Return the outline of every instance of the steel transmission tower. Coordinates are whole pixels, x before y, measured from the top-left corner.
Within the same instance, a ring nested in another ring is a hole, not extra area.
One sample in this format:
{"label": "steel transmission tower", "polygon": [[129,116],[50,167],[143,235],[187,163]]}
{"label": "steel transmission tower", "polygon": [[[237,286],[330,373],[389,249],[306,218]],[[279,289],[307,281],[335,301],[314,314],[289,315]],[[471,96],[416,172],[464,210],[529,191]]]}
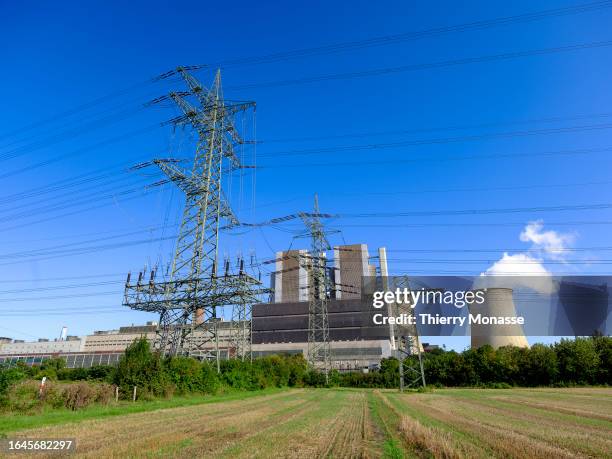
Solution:
{"label": "steel transmission tower", "polygon": [[[259,295],[270,291],[263,288],[260,281],[245,273],[243,260],[238,273],[231,273],[227,262],[224,272],[219,273],[218,250],[220,223],[225,220],[231,225],[238,223],[222,191],[222,175],[226,169],[237,169],[243,167],[234,152],[235,145],[244,143],[233,123],[234,116],[255,106],[254,102],[224,102],[221,87],[221,76],[218,70],[211,89],[204,88],[184,67],[180,67],[171,74],[180,74],[189,89],[185,92],[173,92],[154,101],[172,100],[183,113],[170,121],[175,125],[189,125],[197,135],[195,156],[190,171],[177,166],[178,160],[157,159],[138,166],[156,165],[185,195],[185,204],[172,263],[167,279],[156,281],[154,270],[146,281],[141,272],[136,283],[131,283],[129,274],[125,289],[125,305],[136,310],[158,313],[160,317],[155,347],[161,353],[169,356],[184,355],[216,360],[218,368],[220,358],[219,337],[220,307],[233,305],[247,311],[246,306],[257,302]],[[250,352],[250,324],[248,334],[230,333],[241,353]],[[198,102],[196,107],[186,100],[186,96],[193,96]],[[238,315],[241,320],[251,319],[246,313]]]}
{"label": "steel transmission tower", "polygon": [[[397,325],[393,327],[392,332],[391,341],[395,348],[395,354],[399,361],[399,388],[402,392],[405,387],[421,386],[426,387],[422,356],[422,348],[416,323],[413,325]],[[390,306],[393,310],[390,315],[397,316],[404,314],[414,317],[414,310],[409,303],[396,303]],[[392,290],[398,289],[410,288],[409,280],[407,276],[393,277],[394,283]],[[383,276],[383,282],[386,282]],[[408,361],[404,360],[409,357]]]}
{"label": "steel transmission tower", "polygon": [[329,273],[327,266],[326,251],[331,248],[327,239],[325,230],[320,220],[320,214],[317,195],[315,195],[313,213],[299,213],[307,229],[306,235],[310,237],[311,243],[310,253],[304,263],[309,276],[309,315],[308,338],[308,362],[315,368],[323,371],[327,381],[331,367],[331,357],[328,316],[328,297],[332,289]]}

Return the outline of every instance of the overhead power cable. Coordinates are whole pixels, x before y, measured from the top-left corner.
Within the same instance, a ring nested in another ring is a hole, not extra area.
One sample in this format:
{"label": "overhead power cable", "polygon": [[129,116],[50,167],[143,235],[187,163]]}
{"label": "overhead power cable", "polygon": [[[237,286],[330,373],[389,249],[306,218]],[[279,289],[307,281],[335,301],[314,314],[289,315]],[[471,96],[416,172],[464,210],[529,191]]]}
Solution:
{"label": "overhead power cable", "polygon": [[0,302],[4,303],[7,302],[14,302],[35,301],[52,300],[59,299],[80,298],[103,295],[118,295],[120,298],[123,294],[123,291],[105,291],[107,292],[85,293],[64,295],[50,296],[33,297],[25,298],[21,297],[15,298],[0,298]]}
{"label": "overhead power cable", "polygon": [[512,153],[490,154],[443,157],[434,157],[430,156],[407,159],[399,158],[376,160],[350,161],[348,160],[320,163],[297,163],[285,164],[261,165],[256,167],[261,171],[288,168],[325,167],[342,166],[354,166],[380,164],[394,164],[447,162],[477,160],[492,160],[502,158],[508,158],[562,156],[602,154],[608,153],[612,151],[612,147],[603,147],[601,148],[595,148],[551,151],[545,152],[517,153]]}
{"label": "overhead power cable", "polygon": [[492,139],[498,139],[524,137],[582,132],[600,131],[605,130],[612,129],[612,123],[604,123],[602,124],[596,124],[540,129],[502,132],[442,138],[438,138],[417,140],[406,140],[394,142],[361,144],[336,146],[291,150],[263,153],[258,155],[259,159],[268,157],[272,157],[276,159],[283,156],[296,156],[316,154],[323,154],[346,151],[351,152],[367,150],[373,150],[394,148],[410,146],[416,146],[465,142],[478,141]]}
{"label": "overhead power cable", "polygon": [[341,218],[385,218],[408,217],[445,216],[446,215],[477,215],[511,213],[524,213],[571,211],[603,210],[612,208],[612,204],[608,203],[602,203],[600,204],[587,204],[571,205],[549,206],[525,207],[502,208],[468,209],[452,210],[426,211],[386,212],[356,213],[319,213],[315,214],[307,212],[296,213],[274,218],[258,223],[250,223],[242,222],[228,225],[224,228],[229,228],[243,226],[258,227],[291,221],[306,216],[314,216],[320,218],[336,219]]}
{"label": "overhead power cable", "polygon": [[56,163],[63,160],[79,156],[83,154],[112,144],[121,142],[146,133],[159,128],[159,123],[155,123],[111,138],[103,140],[88,146],[66,153],[32,164],[22,167],[18,169],[0,174],[0,179],[4,179],[31,171],[41,167]]}
{"label": "overhead power cable", "polygon": [[[221,67],[230,67],[246,65],[265,64],[319,55],[326,55],[366,48],[389,45],[431,37],[475,30],[482,30],[493,27],[536,21],[550,17],[559,17],[603,10],[612,7],[612,1],[598,1],[576,5],[496,18],[422,30],[369,38],[364,40],[356,40],[307,48],[234,59],[230,59],[211,64],[189,66],[190,70]],[[21,127],[0,135],[0,139],[6,138],[32,130],[44,125],[72,116],[96,106],[130,93],[152,83],[168,79],[177,74],[175,69],[153,78],[141,81],[123,89],[118,90]]]}
{"label": "overhead power cable", "polygon": [[547,124],[571,121],[577,121],[595,119],[603,119],[612,117],[612,113],[594,113],[590,114],[585,114],[562,116],[516,120],[489,122],[485,122],[469,125],[443,126],[424,127],[409,129],[397,129],[385,131],[362,131],[351,133],[345,133],[329,135],[286,138],[270,138],[256,141],[260,144],[287,143],[342,139],[349,138],[359,138],[381,136],[451,131],[483,129],[518,125],[539,124]]}
{"label": "overhead power cable", "polygon": [[[525,227],[525,221],[519,222],[434,222],[412,223],[398,223],[394,222],[392,225],[386,224],[343,224],[341,228],[374,228],[395,230],[397,228],[444,228],[467,227]],[[551,226],[571,226],[571,227],[591,225],[612,225],[612,220],[596,220],[594,221],[570,221],[548,222],[546,223]]]}
{"label": "overhead power cable", "polygon": [[578,51],[582,50],[604,48],[612,46],[612,41],[600,41],[564,46],[554,47],[481,56],[448,60],[430,63],[414,64],[350,72],[320,75],[316,76],[248,84],[229,86],[225,89],[235,91],[265,88],[273,88],[283,87],[327,81],[334,81],[377,76],[416,71],[481,63],[510,60],[519,58]]}
{"label": "overhead power cable", "polygon": [[45,148],[71,138],[77,137],[97,129],[125,119],[141,111],[145,107],[141,107],[130,108],[118,113],[110,115],[100,119],[97,119],[85,124],[74,126],[65,131],[59,132],[55,132],[49,136],[14,148],[10,150],[5,151],[0,154],[0,160],[7,160],[16,158],[25,154]]}
{"label": "overhead power cable", "polygon": [[[540,11],[485,20],[469,22],[450,26],[437,27],[420,31],[415,31],[344,42],[269,54],[221,61],[211,64],[203,64],[194,67],[201,68],[214,68],[219,67],[226,68],[238,66],[273,63],[292,59],[331,54],[359,49],[389,45],[431,37],[456,33],[461,33],[474,30],[482,30],[493,27],[534,21],[551,17],[557,17],[601,10],[612,6],[612,1],[602,1]],[[166,78],[174,74],[171,70],[160,77]]]}

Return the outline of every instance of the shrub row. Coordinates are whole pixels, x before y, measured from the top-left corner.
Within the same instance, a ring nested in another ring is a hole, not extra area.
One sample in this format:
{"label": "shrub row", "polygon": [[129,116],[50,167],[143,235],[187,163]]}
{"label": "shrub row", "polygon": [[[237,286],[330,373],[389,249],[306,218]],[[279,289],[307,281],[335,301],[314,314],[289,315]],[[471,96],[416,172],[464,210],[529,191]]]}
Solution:
{"label": "shrub row", "polygon": [[[499,387],[522,386],[527,387],[546,386],[605,385],[612,385],[612,338],[597,336],[588,338],[564,339],[552,345],[536,344],[529,348],[503,347],[496,350],[489,346],[457,352],[438,349],[423,355],[423,363],[426,382],[430,385],[452,387]],[[351,373],[338,375],[338,384],[342,386],[357,387],[398,387],[398,361],[394,359],[385,359],[382,363],[379,371],[367,374]],[[405,364],[414,367],[418,367],[417,357],[406,359]]]}
{"label": "shrub row", "polygon": [[[344,373],[332,372],[327,383],[323,374],[309,370],[303,356],[271,356],[250,361],[230,360],[220,362],[220,372],[208,362],[185,357],[163,358],[153,352],[145,339],[140,339],[130,345],[116,367],[94,367],[87,369],[66,369],[62,359],[50,359],[35,367],[21,365],[11,368],[0,368],[0,407],[26,411],[40,405],[47,405],[77,409],[95,402],[107,402],[113,397],[113,386],[118,386],[121,398],[131,399],[133,386],[137,386],[137,399],[146,399],[196,393],[213,394],[228,390],[257,390],[270,387],[319,387],[327,385],[349,387],[397,387],[399,361],[392,358],[382,360],[379,371]],[[551,345],[536,344],[530,348],[505,347],[495,350],[489,346],[464,351],[460,353],[438,349],[424,355],[423,362],[427,384],[438,386],[481,386],[498,387],[517,386],[612,385],[612,338],[599,336],[561,341]],[[51,381],[66,381],[61,384],[49,384],[42,398],[38,398],[38,382],[44,375]],[[405,360],[406,365],[417,365],[415,358]],[[72,384],[67,381],[81,381]]]}
{"label": "shrub row", "polygon": [[114,398],[114,387],[106,383],[91,383],[82,381],[74,383],[47,383],[41,392],[39,381],[25,380],[10,386],[0,398],[0,407],[6,411],[28,412],[46,407],[55,408],[65,408],[76,410],[90,405],[94,403],[101,404],[107,404]]}

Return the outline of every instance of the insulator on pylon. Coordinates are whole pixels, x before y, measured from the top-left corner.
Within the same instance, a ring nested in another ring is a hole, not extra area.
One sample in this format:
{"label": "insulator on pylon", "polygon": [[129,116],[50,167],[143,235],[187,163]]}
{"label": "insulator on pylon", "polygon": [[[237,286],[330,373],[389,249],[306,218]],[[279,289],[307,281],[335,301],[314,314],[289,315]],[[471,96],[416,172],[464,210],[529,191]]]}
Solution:
{"label": "insulator on pylon", "polygon": [[126,281],[126,285],[129,285],[130,284],[131,276],[131,272],[128,272]]}
{"label": "insulator on pylon", "polygon": [[239,273],[241,276],[244,272],[244,260],[245,259],[241,258],[239,264]]}
{"label": "insulator on pylon", "polygon": [[217,272],[216,265],[216,261],[214,261],[212,265],[211,276],[212,278],[216,277],[216,270]]}
{"label": "insulator on pylon", "polygon": [[143,273],[141,272],[139,272],[138,284],[140,284],[142,280],[143,276]]}
{"label": "insulator on pylon", "polygon": [[155,270],[152,270],[150,274],[150,283],[154,283],[153,282],[155,275]]}
{"label": "insulator on pylon", "polygon": [[225,263],[225,277],[228,277],[230,268],[230,264],[229,260],[226,260]]}

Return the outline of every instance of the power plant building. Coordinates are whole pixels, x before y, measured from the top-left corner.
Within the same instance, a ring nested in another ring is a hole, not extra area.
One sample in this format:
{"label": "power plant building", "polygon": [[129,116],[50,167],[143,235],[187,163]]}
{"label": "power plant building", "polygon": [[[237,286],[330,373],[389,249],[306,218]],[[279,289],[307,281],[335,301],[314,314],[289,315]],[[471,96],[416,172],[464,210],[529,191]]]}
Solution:
{"label": "power plant building", "polygon": [[[332,285],[328,306],[330,345],[333,367],[343,370],[361,370],[375,368],[381,359],[392,356],[392,349],[388,326],[375,327],[374,333],[363,333],[363,327],[368,326],[369,316],[362,311],[361,294],[362,277],[377,275],[377,267],[371,264],[367,244],[353,244],[333,247],[334,259],[330,274]],[[270,302],[253,305],[251,326],[252,352],[254,357],[276,354],[307,354],[308,346],[309,306],[309,278],[308,273],[309,253],[305,250],[293,250],[277,253],[275,270],[270,279],[275,292]],[[21,361],[35,365],[46,358],[59,357],[66,359],[67,367],[86,367],[102,364],[116,364],[124,351],[134,340],[143,337],[153,345],[156,338],[157,323],[150,322],[145,325],[122,327],[117,330],[98,331],[82,338],[34,343],[0,343],[0,363]],[[231,357],[234,353],[230,339],[230,323],[220,320],[218,324],[219,347],[222,359]],[[380,256],[380,273],[387,274],[386,257]],[[204,351],[213,349],[213,343],[205,343]],[[192,337],[198,339],[197,330]],[[383,248],[379,253],[385,253]]]}

